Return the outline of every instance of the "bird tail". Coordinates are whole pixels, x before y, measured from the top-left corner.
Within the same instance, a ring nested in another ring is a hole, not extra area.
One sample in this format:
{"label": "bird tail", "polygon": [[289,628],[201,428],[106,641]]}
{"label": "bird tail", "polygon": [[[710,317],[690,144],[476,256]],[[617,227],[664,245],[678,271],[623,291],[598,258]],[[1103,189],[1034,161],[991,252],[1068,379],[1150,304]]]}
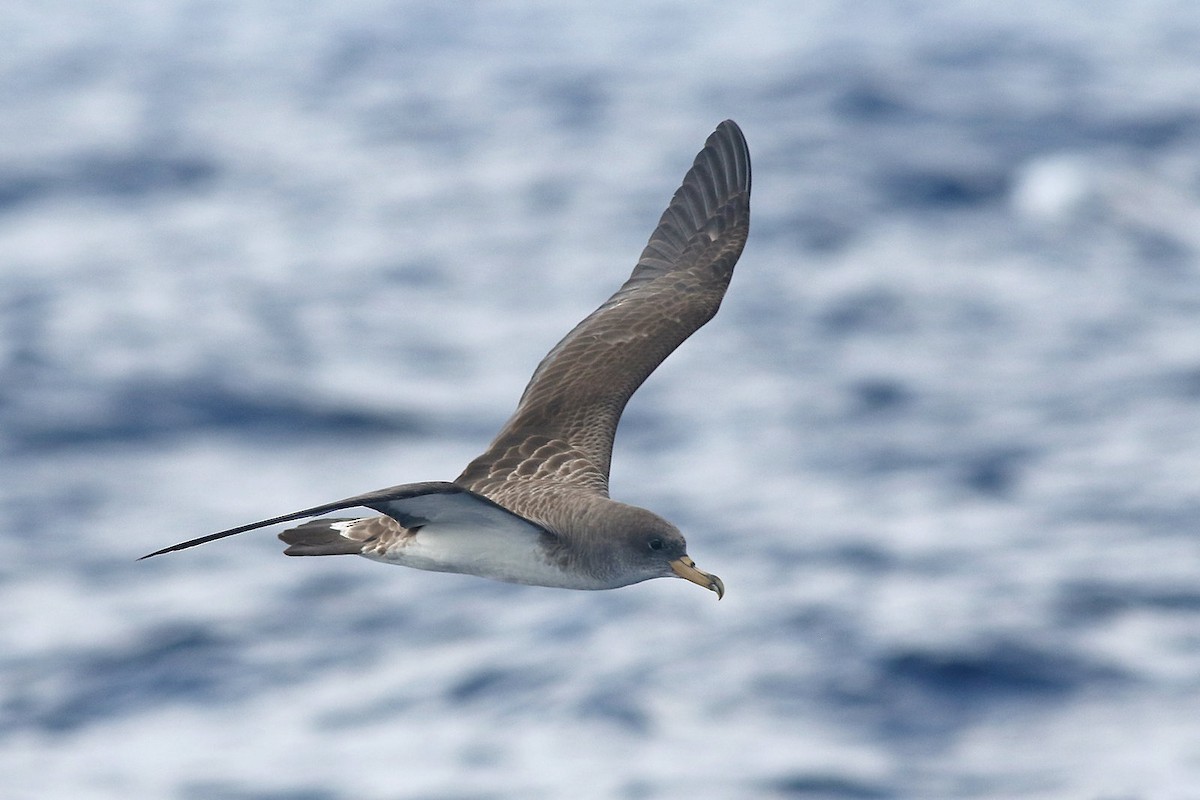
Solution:
{"label": "bird tail", "polygon": [[318,519],[305,522],[297,527],[285,530],[277,537],[288,545],[284,552],[286,556],[315,556],[349,554],[361,555],[363,541],[349,538],[344,535],[350,524],[357,521],[352,519]]}

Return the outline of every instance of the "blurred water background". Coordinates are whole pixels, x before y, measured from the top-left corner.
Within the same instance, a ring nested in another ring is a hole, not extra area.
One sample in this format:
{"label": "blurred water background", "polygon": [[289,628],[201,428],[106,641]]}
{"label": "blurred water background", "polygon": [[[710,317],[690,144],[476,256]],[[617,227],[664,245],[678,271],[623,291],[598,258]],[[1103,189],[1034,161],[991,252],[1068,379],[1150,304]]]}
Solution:
{"label": "blurred water background", "polygon": [[[0,796],[21,799],[394,800],[401,798],[1200,798],[1200,8],[1189,2],[578,2],[120,2],[14,2],[0,12]],[[755,165],[752,235],[720,315],[670,359],[634,399],[618,437],[612,493],[678,522],[699,565],[725,579],[725,601],[679,580],[603,593],[572,593],[383,567],[360,559],[284,559],[270,531],[143,563],[134,557],[180,539],[394,483],[453,478],[505,420],[539,357],[623,280],[704,137],[726,116],[744,127]]]}

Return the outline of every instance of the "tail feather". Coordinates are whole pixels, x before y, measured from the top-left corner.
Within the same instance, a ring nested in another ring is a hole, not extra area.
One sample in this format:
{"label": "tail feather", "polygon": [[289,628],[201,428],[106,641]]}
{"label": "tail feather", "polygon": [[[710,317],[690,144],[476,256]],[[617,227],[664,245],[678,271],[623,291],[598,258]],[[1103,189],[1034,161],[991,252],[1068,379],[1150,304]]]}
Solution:
{"label": "tail feather", "polygon": [[287,556],[315,556],[349,554],[360,555],[364,542],[348,538],[343,535],[348,523],[356,521],[352,519],[319,519],[306,522],[295,528],[288,529],[279,534],[278,538],[289,545],[283,553]]}

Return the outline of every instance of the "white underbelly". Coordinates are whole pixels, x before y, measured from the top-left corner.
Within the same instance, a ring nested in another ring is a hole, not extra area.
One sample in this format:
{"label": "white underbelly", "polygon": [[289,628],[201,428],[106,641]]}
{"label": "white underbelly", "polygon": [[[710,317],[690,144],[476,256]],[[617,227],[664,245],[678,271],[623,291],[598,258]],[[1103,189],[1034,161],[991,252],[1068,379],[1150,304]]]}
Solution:
{"label": "white underbelly", "polygon": [[426,526],[413,535],[397,542],[381,553],[373,552],[363,553],[369,559],[425,570],[462,573],[513,583],[577,589],[602,589],[611,587],[589,576],[564,571],[547,560],[537,537],[524,530],[509,530],[502,527],[461,526],[443,524]]}

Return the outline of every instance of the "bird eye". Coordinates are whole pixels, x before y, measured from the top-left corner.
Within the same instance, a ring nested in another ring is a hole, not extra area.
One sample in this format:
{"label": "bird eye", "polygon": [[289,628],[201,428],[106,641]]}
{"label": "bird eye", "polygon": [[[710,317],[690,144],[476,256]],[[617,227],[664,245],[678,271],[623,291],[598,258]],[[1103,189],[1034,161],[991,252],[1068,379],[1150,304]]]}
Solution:
{"label": "bird eye", "polygon": [[658,551],[663,549],[664,543],[662,539],[658,538],[653,538],[648,541],[648,546],[651,550]]}

